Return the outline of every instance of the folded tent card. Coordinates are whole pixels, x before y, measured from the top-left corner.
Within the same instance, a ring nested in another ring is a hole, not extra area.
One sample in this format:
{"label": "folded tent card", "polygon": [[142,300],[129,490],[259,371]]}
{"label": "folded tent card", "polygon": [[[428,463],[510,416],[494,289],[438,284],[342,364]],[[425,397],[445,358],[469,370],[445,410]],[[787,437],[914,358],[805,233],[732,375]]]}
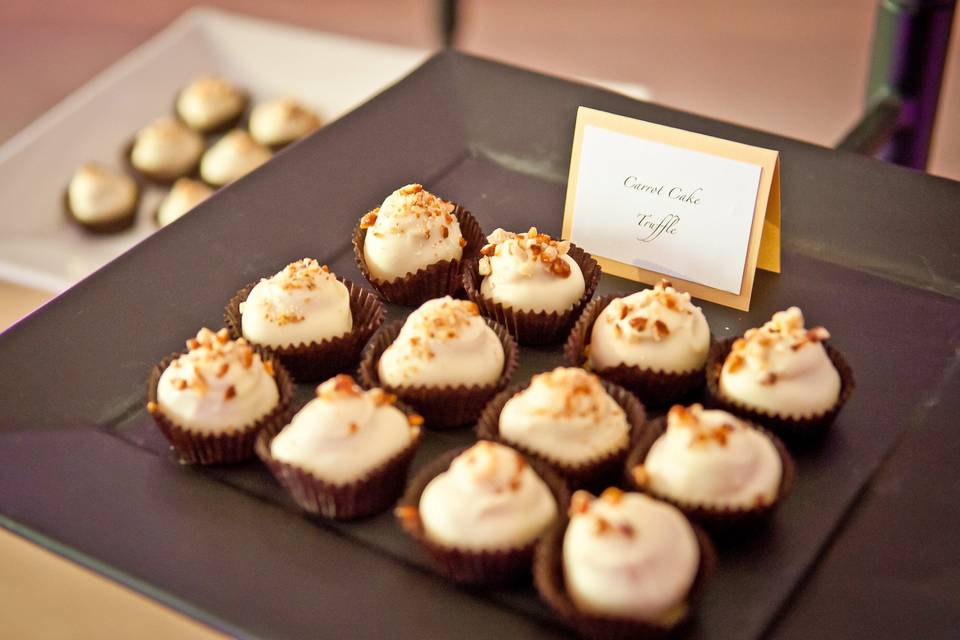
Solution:
{"label": "folded tent card", "polygon": [[578,108],[563,224],[563,236],[591,253],[605,272],[651,285],[666,276],[695,297],[748,311],[756,267],[780,273],[780,197],[778,152],[582,107]]}

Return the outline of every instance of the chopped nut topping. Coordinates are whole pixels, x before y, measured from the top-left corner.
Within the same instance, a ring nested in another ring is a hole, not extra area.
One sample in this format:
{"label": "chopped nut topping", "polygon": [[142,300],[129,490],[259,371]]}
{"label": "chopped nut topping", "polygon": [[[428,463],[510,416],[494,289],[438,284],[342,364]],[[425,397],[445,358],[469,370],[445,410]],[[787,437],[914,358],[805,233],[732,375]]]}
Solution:
{"label": "chopped nut topping", "polygon": [[589,492],[582,490],[578,490],[572,495],[568,511],[568,515],[571,517],[587,513],[594,498]]}
{"label": "chopped nut topping", "polygon": [[418,507],[407,505],[396,507],[394,511],[395,516],[399,519],[406,525],[414,525],[418,524],[420,519]]}
{"label": "chopped nut topping", "polygon": [[424,419],[421,415],[417,414],[411,414],[407,416],[408,422],[411,426],[422,426],[424,423]]}
{"label": "chopped nut topping", "polygon": [[227,373],[229,369],[229,362],[222,362],[216,373],[216,376],[218,379],[223,377]]}
{"label": "chopped nut topping", "polygon": [[178,390],[184,390],[187,386],[186,380],[182,379],[171,379],[171,383],[174,388]]}
{"label": "chopped nut topping", "polygon": [[658,319],[654,324],[654,336],[656,340],[660,340],[661,338],[669,336],[670,332],[669,328],[663,321]]}
{"label": "chopped nut topping", "polygon": [[632,469],[631,474],[634,480],[638,486],[642,487],[646,486],[649,481],[649,475],[644,466],[642,465],[637,465]]}
{"label": "chopped nut topping", "polygon": [[226,390],[224,394],[224,400],[230,400],[236,396],[236,390],[234,385],[230,385]]}
{"label": "chopped nut topping", "polygon": [[[645,331],[647,324],[647,318],[642,316],[636,316],[629,321],[629,326],[637,331]],[[624,307],[625,311],[628,307]],[[622,314],[622,316],[626,314]]]}
{"label": "chopped nut topping", "polygon": [[359,428],[358,425],[354,422],[350,422],[348,430],[350,434],[356,434]]}
{"label": "chopped nut topping", "polygon": [[401,195],[412,195],[423,191],[423,185],[416,183],[410,184],[400,188],[398,191]]}
{"label": "chopped nut topping", "polygon": [[149,401],[146,406],[148,412],[152,414],[154,413],[158,410],[158,406],[156,402],[150,401]]}
{"label": "chopped nut topping", "polygon": [[603,491],[600,498],[612,504],[619,504],[623,497],[623,491],[616,487],[609,487]]}
{"label": "chopped nut topping", "polygon": [[360,229],[368,229],[374,226],[378,218],[379,207],[370,211],[362,216],[360,222]]}
{"label": "chopped nut topping", "polygon": [[595,534],[602,535],[611,529],[611,525],[604,517],[597,516],[595,521],[596,525]]}
{"label": "chopped nut topping", "polygon": [[221,328],[216,334],[217,341],[222,345],[226,343],[229,339],[229,331],[225,328]]}
{"label": "chopped nut topping", "polygon": [[[486,257],[491,257],[503,255],[511,255],[523,261],[532,260],[540,262],[548,271],[562,278],[568,277],[571,272],[570,265],[562,258],[569,250],[570,245],[568,241],[556,241],[546,234],[539,233],[535,227],[531,227],[528,232],[519,234],[508,232],[499,227],[487,237],[488,243],[481,250],[481,254]],[[482,267],[485,272],[480,275],[490,275],[493,263],[488,263]]]}
{"label": "chopped nut topping", "polygon": [[769,386],[773,385],[777,382],[778,378],[777,374],[773,372],[769,372],[762,378],[759,383],[765,386]]}
{"label": "chopped nut topping", "polygon": [[458,242],[459,246],[462,248],[466,247],[467,243],[467,241],[462,235]]}
{"label": "chopped nut topping", "polygon": [[272,376],[276,375],[272,361],[264,360],[263,362],[263,366],[268,375]]}

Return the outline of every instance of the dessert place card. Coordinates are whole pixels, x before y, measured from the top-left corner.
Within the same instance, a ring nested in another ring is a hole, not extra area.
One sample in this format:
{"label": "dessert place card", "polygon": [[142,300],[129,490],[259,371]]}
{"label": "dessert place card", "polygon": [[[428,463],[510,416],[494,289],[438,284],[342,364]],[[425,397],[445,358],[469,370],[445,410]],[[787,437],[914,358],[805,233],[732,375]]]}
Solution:
{"label": "dessert place card", "polygon": [[695,297],[748,311],[756,268],[780,272],[780,202],[778,152],[582,107],[578,108],[563,224],[562,235],[593,255],[605,272],[652,285],[665,276]]}

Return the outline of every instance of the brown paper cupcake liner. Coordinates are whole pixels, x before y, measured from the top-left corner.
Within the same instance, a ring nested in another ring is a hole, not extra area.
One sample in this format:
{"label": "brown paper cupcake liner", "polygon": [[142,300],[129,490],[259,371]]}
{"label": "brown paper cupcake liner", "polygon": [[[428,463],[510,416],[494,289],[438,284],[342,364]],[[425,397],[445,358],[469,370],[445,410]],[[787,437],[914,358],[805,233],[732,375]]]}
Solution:
{"label": "brown paper cupcake liner", "polygon": [[562,559],[562,544],[569,520],[565,518],[550,529],[541,539],[537,546],[533,565],[534,583],[542,599],[562,620],[582,637],[601,640],[634,640],[672,637],[676,632],[689,623],[699,599],[716,566],[716,554],[708,536],[696,525],[691,524],[697,539],[700,551],[700,562],[697,574],[681,610],[669,625],[612,616],[588,613],[578,609],[566,591]]}
{"label": "brown paper cupcake liner", "polygon": [[177,180],[182,177],[200,180],[199,171],[200,159],[205,151],[205,147],[195,162],[188,171],[174,174],[168,174],[157,172],[146,171],[135,166],[131,157],[135,139],[130,139],[124,146],[122,152],[122,160],[128,172],[146,182],[156,186],[165,187],[172,185]]}
{"label": "brown paper cupcake liner", "polygon": [[[156,424],[184,463],[205,465],[234,463],[253,458],[256,435],[262,431],[275,434],[289,422],[294,385],[289,373],[276,359],[267,354],[261,353],[261,358],[272,363],[279,396],[277,404],[272,410],[251,424],[225,433],[213,434],[195,432],[181,426],[157,409],[150,412]],[[180,352],[169,355],[152,369],[148,384],[148,407],[157,407],[157,385],[164,370],[177,358],[184,354]]]}
{"label": "brown paper cupcake liner", "polygon": [[117,218],[103,222],[86,222],[81,220],[74,215],[69,203],[69,186],[63,190],[62,205],[64,213],[70,221],[90,233],[98,235],[108,235],[128,230],[134,225],[140,205],[142,194],[142,186],[137,182],[134,202],[129,213]]}
{"label": "brown paper cupcake liner", "polygon": [[455,205],[453,214],[457,219],[463,236],[467,241],[461,260],[447,260],[436,263],[391,281],[384,281],[373,277],[367,267],[364,256],[364,246],[367,229],[361,229],[359,221],[354,229],[353,242],[356,264],[365,278],[387,301],[406,306],[417,306],[430,299],[457,294],[463,286],[462,273],[464,264],[479,254],[479,250],[483,245],[485,237],[479,225],[471,213],[459,205]]}
{"label": "brown paper cupcake liner", "polygon": [[[599,369],[589,369],[599,376],[631,391],[648,406],[661,407],[674,403],[691,395],[703,387],[705,379],[704,369],[681,372],[670,372],[627,365],[620,365]],[[593,299],[586,307],[574,325],[564,346],[564,360],[570,366],[585,366],[593,325],[603,310],[616,298],[625,297],[628,293],[604,295]]]}
{"label": "brown paper cupcake liner", "polygon": [[[386,315],[386,309],[373,293],[351,281],[337,277],[348,288],[353,325],[351,332],[346,335],[317,342],[280,346],[258,345],[250,340],[251,344],[275,354],[298,382],[312,382],[324,380],[338,373],[353,369],[359,361],[364,345],[382,324]],[[224,320],[233,340],[242,336],[241,314],[239,308],[257,283],[251,283],[237,292],[230,300],[225,310]]]}
{"label": "brown paper cupcake liner", "polygon": [[482,280],[478,270],[479,258],[472,259],[464,266],[463,283],[467,296],[478,305],[483,315],[493,318],[505,326],[521,345],[544,345],[563,341],[578,317],[593,296],[600,279],[601,269],[591,255],[575,245],[571,244],[569,254],[581,269],[585,283],[584,294],[571,308],[563,312],[529,311],[518,310],[501,304],[483,296],[480,292]]}
{"label": "brown paper cupcake liner", "polygon": [[720,536],[757,529],[770,519],[777,509],[789,495],[792,489],[795,477],[795,463],[781,440],[772,433],[753,423],[747,423],[750,427],[766,435],[774,445],[781,461],[782,475],[775,499],[772,503],[747,507],[717,507],[691,501],[680,500],[662,493],[644,484],[639,483],[632,472],[637,465],[643,464],[653,444],[666,430],[666,417],[661,417],[650,422],[644,437],[638,441],[626,460],[623,479],[624,485],[635,491],[640,491],[660,500],[671,504],[681,510],[690,519],[698,523],[713,534]]}
{"label": "brown paper cupcake liner", "polygon": [[809,416],[796,416],[775,414],[762,409],[754,408],[728,397],[720,390],[719,379],[723,364],[730,352],[737,337],[732,337],[712,344],[707,366],[707,390],[710,404],[770,429],[786,441],[790,446],[801,447],[814,444],[822,439],[855,389],[855,380],[853,372],[842,353],[827,342],[822,343],[832,363],[840,375],[841,387],[839,396],[833,407],[821,413]]}
{"label": "brown paper cupcake liner", "polygon": [[424,417],[426,426],[435,429],[444,429],[458,427],[474,422],[490,399],[499,392],[506,388],[518,364],[518,349],[514,340],[503,326],[487,317],[483,320],[496,333],[502,344],[505,358],[503,370],[497,381],[491,384],[467,386],[463,385],[439,387],[425,386],[392,386],[384,384],[379,378],[378,365],[381,355],[396,338],[405,321],[399,320],[383,327],[365,347],[358,372],[362,383],[367,388],[380,387],[396,395],[405,402],[413,406]]}
{"label": "brown paper cupcake liner", "polygon": [[[417,429],[416,435],[407,447],[367,472],[361,478],[346,484],[337,484],[326,481],[295,465],[280,461],[271,456],[270,445],[276,435],[263,431],[256,439],[255,452],[300,508],[310,513],[337,520],[352,520],[382,512],[394,505],[404,490],[409,466],[422,440],[423,430]],[[410,416],[411,410],[397,403],[397,407]]]}
{"label": "brown paper cupcake liner", "polygon": [[550,455],[538,452],[520,444],[501,437],[499,429],[499,418],[505,404],[512,397],[529,386],[529,382],[515,385],[499,394],[488,403],[479,417],[476,429],[477,436],[482,439],[497,441],[519,450],[531,459],[537,460],[553,469],[567,482],[572,489],[587,488],[600,488],[619,483],[624,461],[633,444],[642,439],[647,425],[645,409],[640,401],[624,388],[609,382],[601,380],[604,389],[618,404],[625,412],[630,429],[629,440],[623,446],[608,453],[578,464],[573,464],[557,460]]}
{"label": "brown paper cupcake liner", "polygon": [[[470,447],[449,451],[432,461],[421,469],[410,482],[397,510],[397,516],[401,526],[429,555],[438,573],[458,583],[488,586],[499,586],[514,583],[529,577],[536,542],[510,549],[477,551],[448,546],[431,540],[427,535],[419,515],[419,506],[421,495],[431,480],[448,469],[454,459]],[[570,496],[569,490],[561,478],[532,458],[528,463],[547,485],[557,502],[558,513],[564,513],[568,507]]]}

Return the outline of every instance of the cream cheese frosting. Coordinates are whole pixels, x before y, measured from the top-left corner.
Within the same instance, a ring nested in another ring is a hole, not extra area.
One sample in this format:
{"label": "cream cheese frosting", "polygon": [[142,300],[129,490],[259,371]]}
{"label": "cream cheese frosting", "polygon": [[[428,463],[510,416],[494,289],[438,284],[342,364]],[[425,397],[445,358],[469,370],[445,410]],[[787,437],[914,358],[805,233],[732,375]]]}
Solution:
{"label": "cream cheese frosting", "polygon": [[349,375],[340,374],[317,387],[316,398],[307,403],[271,443],[271,454],[275,459],[298,467],[327,482],[343,485],[359,480],[366,474],[407,448],[420,432],[416,415],[409,418],[392,403],[397,399],[380,389],[362,390]]}
{"label": "cream cheese frosting", "polygon": [[585,282],[580,266],[568,255],[570,241],[557,241],[531,227],[528,232],[519,234],[508,232],[499,228],[487,237],[488,244],[482,248],[479,264],[479,273],[483,278],[480,291],[483,296],[505,306],[524,311],[562,312],[572,307],[584,294]]}
{"label": "cream cheese frosting", "polygon": [[175,182],[170,191],[161,202],[157,211],[157,221],[160,226],[166,226],[190,211],[214,193],[211,188],[201,182],[187,178],[180,178]]}
{"label": "cream cheese frosting", "polygon": [[599,369],[625,365],[669,372],[686,372],[702,368],[705,364],[710,344],[710,330],[705,317],[700,308],[692,304],[689,293],[676,291],[668,281],[662,280],[653,288],[613,300],[600,314],[592,329],[588,361],[590,368]]}
{"label": "cream cheese frosting", "polygon": [[211,434],[243,429],[255,422],[273,409],[278,403],[279,393],[271,363],[263,361],[244,339],[230,340],[226,328],[216,332],[203,327],[194,339],[187,341],[188,352],[178,357],[164,370],[158,382],[157,395],[158,409],[181,427],[192,431]]}
{"label": "cream cheese frosting", "polygon": [[823,326],[805,330],[803,314],[799,308],[791,307],[773,315],[772,319],[761,327],[748,330],[742,338],[736,341],[723,365],[719,379],[720,389],[724,394],[749,406],[775,414],[801,417],[818,414],[828,410],[837,402],[841,388],[841,380],[822,343],[831,336]]}
{"label": "cream cheese frosting", "polygon": [[504,440],[565,464],[576,464],[593,460],[627,445],[630,427],[623,409],[605,390],[596,376],[581,368],[560,368],[533,376],[529,387],[515,395],[504,406],[499,417],[499,433]]}
{"label": "cream cheese frosting", "polygon": [[315,259],[304,258],[288,265],[272,277],[261,279],[250,292],[246,300],[240,304],[242,335],[255,344],[279,347],[313,343],[342,336],[350,332],[353,325],[349,292],[346,286],[336,278],[326,265],[321,266]]}
{"label": "cream cheese frosting", "polygon": [[96,163],[88,163],[81,166],[73,176],[68,186],[68,201],[70,211],[77,220],[88,223],[103,223],[122,217],[130,213],[136,204],[138,191],[136,183],[130,176],[114,171]]}
{"label": "cream cheese frosting", "polygon": [[388,282],[436,263],[461,259],[466,242],[462,235],[458,220],[453,214],[454,205],[425,190],[420,184],[409,184],[395,191],[384,200],[381,206],[364,215],[359,226],[366,231],[363,250],[365,263],[372,277]]}
{"label": "cream cheese frosting", "polygon": [[203,76],[198,78],[180,92],[176,106],[179,117],[191,128],[203,131],[215,128],[239,115],[245,106],[246,100],[244,92],[227,80],[222,78],[210,76]]}
{"label": "cream cheese frosting", "polygon": [[281,98],[257,105],[251,113],[249,124],[250,133],[258,143],[268,146],[277,146],[287,144],[303,137],[320,127],[321,122],[317,114],[293,98]]}
{"label": "cream cheese frosting", "polygon": [[476,303],[445,297],[427,301],[409,315],[395,340],[382,354],[378,364],[379,377],[384,384],[391,386],[429,386],[438,387],[464,385],[485,385],[495,383],[503,371],[505,355],[500,339],[479,314]]}
{"label": "cream cheese frosting", "polygon": [[576,492],[571,502],[570,521],[564,536],[562,558],[567,591],[577,608],[588,613],[603,614],[652,622],[668,623],[684,610],[686,598],[698,572],[700,552],[695,533],[681,512],[670,505],[638,493],[625,493],[611,487],[598,499],[583,491]]}
{"label": "cream cheese frosting", "polygon": [[204,150],[204,142],[201,136],[173,118],[159,118],[137,132],[130,155],[130,162],[135,168],[144,173],[175,177],[184,175],[192,171],[198,162]]}
{"label": "cream cheese frosting", "polygon": [[727,412],[716,410],[704,410],[701,405],[695,404],[690,407],[674,406],[668,413],[665,432],[652,445],[643,464],[631,470],[638,483],[668,498],[718,508],[749,508],[771,504],[776,500],[783,471],[780,457],[771,439]]}
{"label": "cream cheese frosting", "polygon": [[272,155],[271,151],[257,142],[245,131],[235,129],[225,135],[206,151],[202,157],[200,165],[200,175],[207,183],[218,186],[222,186],[238,179],[251,172],[269,160]]}
{"label": "cream cheese frosting", "polygon": [[444,545],[473,550],[503,549],[521,547],[533,542],[557,516],[557,503],[548,486],[529,466],[520,453],[506,446],[487,441],[480,441],[453,460],[448,470],[434,477],[423,491],[419,505],[419,512],[427,538]]}

